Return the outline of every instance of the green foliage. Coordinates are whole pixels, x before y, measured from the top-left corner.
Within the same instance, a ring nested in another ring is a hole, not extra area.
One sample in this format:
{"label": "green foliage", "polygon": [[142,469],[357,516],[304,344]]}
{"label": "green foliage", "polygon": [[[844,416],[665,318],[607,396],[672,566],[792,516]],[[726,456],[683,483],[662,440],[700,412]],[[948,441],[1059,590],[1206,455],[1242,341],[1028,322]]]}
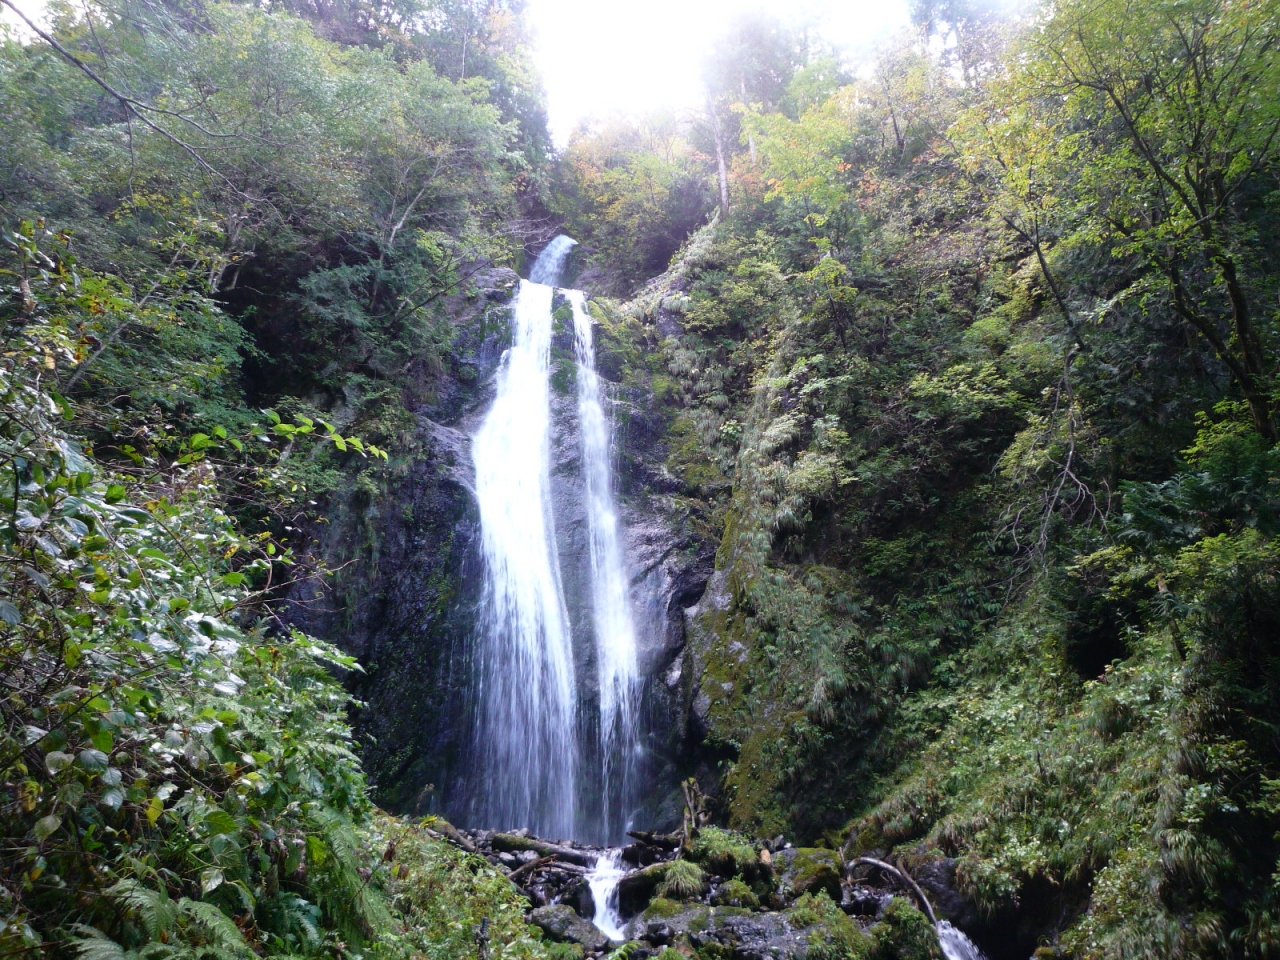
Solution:
{"label": "green foliage", "polygon": [[895,897],[886,908],[882,918],[867,931],[874,945],[868,954],[876,960],[942,960],[943,955],[939,945],[937,932],[926,916],[916,909],[904,899]]}
{"label": "green foliage", "polygon": [[657,897],[675,900],[689,900],[699,898],[705,889],[705,876],[701,867],[691,861],[679,859],[670,863],[663,872],[662,880],[657,889]]}
{"label": "green foliage", "polygon": [[384,932],[370,954],[380,958],[424,957],[442,960],[471,955],[475,948],[475,931],[487,918],[492,956],[513,959],[556,957],[554,945],[542,943],[524,921],[525,901],[505,877],[481,858],[428,837],[422,826],[383,817],[378,818],[378,847],[393,851],[385,892],[403,919],[395,929]]}
{"label": "green foliage", "polygon": [[818,960],[860,960],[870,955],[872,942],[852,918],[848,916],[823,892],[816,895],[804,894],[787,911],[788,919],[798,928],[810,928],[807,938],[807,955]]}
{"label": "green foliage", "polygon": [[[667,462],[691,517],[718,536],[717,573],[690,629],[711,744],[726,760],[724,802],[730,825],[755,833],[834,837],[845,822],[851,849],[900,855],[909,866],[942,854],[956,860],[961,890],[1009,930],[1029,916],[1076,918],[1038,932],[1067,954],[1101,956],[1262,956],[1274,950],[1277,762],[1273,730],[1276,508],[1275,363],[1276,116],[1275,5],[1205,2],[1146,4],[1057,3],[1022,23],[997,26],[980,4],[919,4],[918,21],[943,48],[893,47],[843,89],[806,94],[793,68],[733,78],[734,56],[719,59],[730,79],[773,91],[733,114],[744,139],[729,156],[730,209],[688,242],[667,273],[626,308],[659,342],[663,364],[633,371],[670,409]],[[881,929],[885,956],[933,953],[927,923],[903,903]]]}
{"label": "green foliage", "polygon": [[745,873],[750,874],[758,861],[756,852],[746,837],[730,830],[711,826],[700,829],[688,855],[691,860],[724,877],[733,877]]}
{"label": "green foliage", "polygon": [[[318,417],[265,410],[260,424],[227,382],[233,362],[186,367],[220,342],[234,355],[242,342],[217,305],[195,292],[175,262],[143,277],[147,290],[84,266],[70,251],[69,239],[27,220],[7,235],[0,314],[5,339],[0,374],[0,560],[12,574],[0,586],[0,668],[5,678],[0,739],[0,829],[10,849],[0,866],[4,892],[0,952],[43,952],[102,960],[243,960],[255,956],[455,956],[472,934],[458,926],[458,916],[488,917],[501,941],[497,956],[542,957],[511,884],[480,861],[459,855],[400,823],[376,820],[346,719],[352,700],[334,677],[360,668],[330,645],[278,625],[271,583],[295,561],[259,514],[291,510],[305,487],[288,463],[291,452],[388,461],[388,453]],[[130,369],[146,384],[173,372],[171,386],[134,392],[146,408],[123,413],[97,401],[95,391],[127,383]],[[261,527],[253,533],[237,523],[227,503],[241,497]],[[192,433],[166,422],[170,413],[197,417],[203,429]]]}
{"label": "green foliage", "polygon": [[712,901],[716,905],[755,909],[761,905],[759,899],[753,890],[746,883],[739,879],[733,878],[721,886]]}
{"label": "green foliage", "polygon": [[[72,408],[44,386],[44,374],[76,359],[64,314],[45,308],[77,293],[75,277],[45,256],[39,276],[25,277],[24,324],[13,324],[0,374],[0,434],[5,448],[0,477],[7,492],[0,543],[17,575],[6,581],[0,603],[5,625],[0,657],[9,684],[0,752],[8,800],[0,810],[6,836],[24,839],[5,867],[6,887],[15,891],[4,936],[30,942],[74,940],[87,955],[141,947],[151,941],[242,956],[248,951],[235,915],[263,946],[290,952],[321,951],[326,937],[361,941],[385,923],[386,909],[358,876],[356,828],[370,809],[344,715],[348,699],[325,668],[356,666],[334,649],[296,633],[268,637],[254,623],[251,580],[272,563],[268,550],[238,532],[223,509],[196,438],[167,471],[144,480],[97,465],[63,427]],[[106,877],[103,896],[73,906],[67,898]]]}
{"label": "green foliage", "polygon": [[593,288],[600,293],[627,293],[648,278],[663,271],[685,238],[704,223],[713,205],[710,180],[702,158],[690,144],[688,127],[670,116],[655,116],[633,123],[618,121],[574,138],[561,158],[555,204],[567,221],[568,230],[584,244],[596,273]]}

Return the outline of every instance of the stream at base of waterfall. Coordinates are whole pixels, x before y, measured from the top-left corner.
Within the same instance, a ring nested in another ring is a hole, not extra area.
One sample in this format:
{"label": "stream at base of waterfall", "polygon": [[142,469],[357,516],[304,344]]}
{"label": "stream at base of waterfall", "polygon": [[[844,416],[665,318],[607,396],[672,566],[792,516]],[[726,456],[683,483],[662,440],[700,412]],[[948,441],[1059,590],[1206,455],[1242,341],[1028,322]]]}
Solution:
{"label": "stream at base of waterfall", "polygon": [[[590,636],[574,636],[570,624],[579,621],[566,606],[562,560],[558,552],[552,486],[552,351],[556,286],[574,241],[561,235],[537,258],[528,281],[521,281],[511,312],[511,344],[497,367],[493,405],[472,440],[484,570],[473,693],[475,715],[472,764],[472,819],[491,827],[527,828],[542,836],[621,843],[638,801],[640,744],[636,631],[613,482],[611,421],[605,410],[609,399],[596,370],[592,320],[582,291],[563,290],[572,317],[577,389],[576,420],[582,510],[585,517]],[[574,666],[583,661],[595,663],[595,686],[584,684]],[[580,801],[581,784],[598,791],[589,811]]]}

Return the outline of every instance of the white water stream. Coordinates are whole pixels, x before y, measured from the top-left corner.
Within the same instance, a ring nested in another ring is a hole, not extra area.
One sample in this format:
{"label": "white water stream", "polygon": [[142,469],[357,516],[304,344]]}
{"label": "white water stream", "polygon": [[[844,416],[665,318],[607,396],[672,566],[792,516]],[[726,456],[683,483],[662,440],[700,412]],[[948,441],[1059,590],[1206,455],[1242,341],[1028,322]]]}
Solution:
{"label": "white water stream", "polygon": [[593,325],[582,291],[570,291],[567,295],[573,311],[577,367],[578,409],[588,522],[592,615],[596,649],[599,702],[599,751],[601,771],[603,839],[614,842],[624,840],[638,793],[637,770],[640,748],[638,725],[639,703],[636,633],[612,484],[612,447],[610,423],[602,407],[605,397],[595,364]]}
{"label": "white water stream", "polygon": [[[557,547],[550,461],[553,429],[550,387],[555,286],[574,240],[558,236],[537,259],[529,281],[521,282],[512,311],[513,340],[497,371],[495,402],[473,440],[484,569],[477,679],[476,770],[472,771],[475,820],[492,829],[526,827],[539,836],[622,841],[639,800],[639,682],[633,613],[612,479],[613,448],[605,394],[596,369],[591,317],[582,291],[564,291],[573,312],[583,513],[586,519],[591,637],[572,637]],[[596,662],[596,698],[583,696],[575,669],[575,642],[595,644],[577,659]],[[598,704],[598,716],[578,716],[583,703]],[[588,811],[580,801],[580,778],[586,777],[582,792],[592,800]],[[584,730],[599,740],[584,750]],[[598,763],[599,770],[587,770],[584,756]]]}
{"label": "white water stream", "polygon": [[618,906],[619,902],[618,883],[627,872],[622,863],[620,850],[614,849],[603,852],[587,876],[594,903],[593,924],[613,941],[625,941],[627,937],[624,929],[625,925],[620,916]]}
{"label": "white water stream", "polygon": [[560,237],[537,260],[530,281],[522,281],[513,307],[512,342],[498,369],[494,404],[472,441],[485,573],[482,597],[482,640],[478,657],[476,745],[483,793],[477,800],[478,816],[489,826],[501,829],[526,827],[540,836],[566,838],[575,835],[579,748],[577,734],[577,690],[572,647],[555,546],[549,462],[551,422],[549,384],[552,288],[573,241]]}
{"label": "white water stream", "polygon": [[943,920],[938,922],[936,929],[941,949],[947,960],[988,960],[982,950],[960,930],[947,921]]}

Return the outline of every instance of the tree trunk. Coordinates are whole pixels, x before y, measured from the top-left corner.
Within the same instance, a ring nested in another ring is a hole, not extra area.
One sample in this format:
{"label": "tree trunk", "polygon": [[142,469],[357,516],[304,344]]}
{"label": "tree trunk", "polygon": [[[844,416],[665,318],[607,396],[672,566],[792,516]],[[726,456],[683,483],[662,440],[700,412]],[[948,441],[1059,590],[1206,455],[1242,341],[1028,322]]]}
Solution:
{"label": "tree trunk", "polygon": [[711,121],[715,145],[719,181],[721,214],[729,213],[729,197],[726,160],[721,126],[714,102],[708,100],[708,110]]}

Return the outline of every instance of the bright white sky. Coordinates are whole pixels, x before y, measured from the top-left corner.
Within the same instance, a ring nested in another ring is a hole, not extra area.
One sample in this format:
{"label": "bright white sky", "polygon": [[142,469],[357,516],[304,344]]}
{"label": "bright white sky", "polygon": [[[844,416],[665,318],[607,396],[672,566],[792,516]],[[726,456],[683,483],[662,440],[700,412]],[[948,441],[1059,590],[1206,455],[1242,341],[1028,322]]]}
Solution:
{"label": "bright white sky", "polygon": [[[738,14],[762,8],[794,25],[808,25],[812,35],[846,51],[864,50],[908,23],[907,0],[529,0],[528,15],[535,34],[536,58],[547,92],[553,136],[562,146],[581,121],[614,113],[636,114],[696,108],[702,103],[701,64],[709,46]],[[22,9],[38,17],[45,0],[15,0]],[[7,9],[0,7],[0,21],[16,22]]]}
{"label": "bright white sky", "polygon": [[738,14],[762,8],[795,24],[809,24],[812,35],[845,50],[865,49],[908,23],[907,0],[576,0],[529,0],[528,15],[536,36],[536,57],[548,96],[552,133],[561,145],[581,120],[614,112],[634,114],[696,107],[702,102],[701,63],[709,45]]}

